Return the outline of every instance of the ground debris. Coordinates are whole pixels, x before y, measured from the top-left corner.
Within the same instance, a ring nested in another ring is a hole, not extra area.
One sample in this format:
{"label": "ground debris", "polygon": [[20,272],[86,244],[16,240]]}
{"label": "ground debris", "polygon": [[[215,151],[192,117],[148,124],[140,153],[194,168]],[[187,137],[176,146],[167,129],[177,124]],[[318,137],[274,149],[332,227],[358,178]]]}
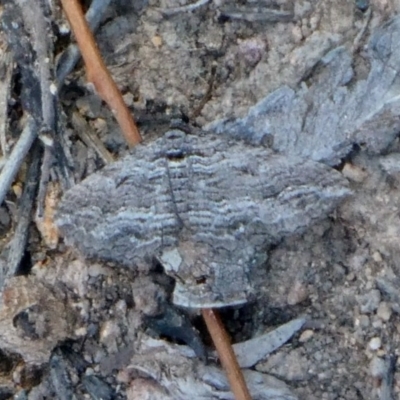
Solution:
{"label": "ground debris", "polygon": [[[183,14],[165,16],[160,10],[172,6],[167,0],[111,2],[97,33],[98,42],[130,108],[140,119],[148,144],[167,130],[171,119],[177,116],[203,127],[210,122],[223,121],[222,133],[230,146],[241,132],[252,135],[245,139],[262,144],[267,152],[278,150],[280,158],[303,157],[336,165],[334,172],[326,165],[319,168],[350,180],[346,187],[353,195],[302,233],[297,231],[274,242],[257,270],[261,284],[251,303],[230,307],[221,313],[236,347],[297,321],[305,314],[307,330],[294,336],[295,328],[284,336],[291,339],[255,364],[255,371],[245,371],[254,398],[325,400],[347,399],[384,400],[398,397],[400,385],[393,360],[399,346],[399,316],[400,310],[398,249],[399,154],[397,105],[399,5],[393,1],[251,1],[227,1],[189,2],[200,7]],[[168,304],[174,314],[156,315],[172,294],[174,281],[163,272],[158,260],[148,260],[122,269],[120,263],[86,260],[60,242],[52,251],[43,243],[33,224],[29,224],[27,246],[20,249],[23,266],[33,267],[30,277],[11,278],[8,295],[23,293],[15,302],[27,304],[25,308],[7,306],[0,309],[0,396],[18,399],[68,398],[165,399],[194,397],[190,387],[207,398],[232,399],[224,376],[208,348],[209,340],[196,311],[191,310],[172,328],[177,309]],[[68,152],[68,166],[77,182],[127,151],[110,112],[85,88],[82,68],[78,65],[58,94],[63,104],[57,111],[61,121],[62,149]],[[8,0],[3,25],[10,35],[15,65],[7,110],[1,110],[11,121],[1,121],[1,126],[9,126],[11,136],[22,131],[21,105],[40,119],[39,80],[35,74],[31,41],[19,15],[11,13]],[[62,52],[69,39],[65,20],[59,13],[58,4],[40,0],[42,5],[51,4],[45,19],[53,29],[46,39],[56,39],[55,51]],[[272,22],[246,20],[245,11],[259,5],[292,14],[293,18]],[[8,193],[2,208],[12,216],[18,216],[16,193]],[[207,365],[199,358],[201,341],[210,357]],[[145,310],[161,321],[161,327],[149,324]],[[1,265],[7,267],[7,247],[2,246]],[[380,369],[368,370],[372,360],[381,361]],[[222,14],[239,10],[244,19]],[[69,123],[77,113],[85,124]],[[63,173],[49,169],[50,177],[58,179]],[[52,137],[46,129],[40,134],[44,142]],[[196,129],[188,135],[203,138]],[[258,159],[256,149],[247,159]],[[99,179],[99,192],[107,181]],[[180,155],[168,160],[179,164]],[[44,337],[47,326],[54,334]],[[13,186],[22,187],[19,176]],[[180,344],[186,338],[192,348]],[[7,145],[18,141],[7,137]],[[261,118],[265,110],[269,120]],[[178,6],[190,3],[180,0]],[[95,0],[90,4],[105,5]]]}
{"label": "ground debris", "polygon": [[295,155],[323,162],[329,165],[337,165],[356,145],[360,145],[371,154],[379,154],[391,144],[400,129],[398,117],[400,105],[396,88],[400,62],[400,18],[396,17],[375,32],[368,43],[368,56],[371,67],[368,77],[357,81],[354,85],[349,85],[355,78],[352,55],[343,47],[336,48],[323,57],[320,62],[320,73],[314,74],[309,85],[301,85],[297,91],[287,87],[281,87],[251,108],[247,116],[236,120],[227,119],[211,123],[208,127],[209,131],[246,139],[253,142],[269,144],[270,148],[287,155]]}
{"label": "ground debris", "polygon": [[56,297],[54,290],[42,283],[32,276],[18,276],[9,279],[2,293],[0,316],[1,329],[0,336],[0,346],[3,350],[20,355],[26,362],[40,365],[48,361],[53,348],[59,343],[72,335],[72,330],[73,313],[65,303],[64,299]]}
{"label": "ground debris", "polygon": [[[160,398],[182,400],[189,397],[195,399],[233,399],[227,380],[222,370],[214,365],[206,364],[193,358],[187,358],[187,351],[181,346],[172,346],[165,342],[142,337],[140,348],[133,357],[130,364],[125,371],[121,373],[120,379],[131,380],[129,391],[130,395],[129,399],[138,399],[137,393],[144,395],[146,390],[156,393]],[[244,375],[253,399],[266,400],[293,400],[298,399],[285,383],[269,375],[250,370],[244,370]],[[147,381],[140,380],[136,382],[137,374],[147,377]],[[143,385],[149,386],[144,390]],[[140,387],[141,391],[135,392]]]}
{"label": "ground debris", "polygon": [[[283,157],[264,148],[247,145],[240,141],[235,143],[222,136],[205,135],[200,137],[190,136],[181,131],[171,130],[161,138],[147,145],[138,145],[129,156],[104,168],[67,192],[60,204],[56,221],[67,243],[76,247],[87,257],[115,261],[133,268],[154,256],[158,258],[168,274],[179,277],[175,285],[173,303],[186,307],[209,308],[244,303],[253,296],[263,280],[259,271],[265,261],[267,248],[287,236],[302,232],[328,215],[350,194],[346,182],[338,172],[322,164],[295,157]],[[236,241],[243,243],[239,248]]]}
{"label": "ground debris", "polygon": [[280,347],[287,341],[299,330],[300,330],[306,321],[306,318],[299,318],[289,322],[266,334],[258,336],[245,342],[239,343],[233,346],[240,366],[244,368],[250,368]]}

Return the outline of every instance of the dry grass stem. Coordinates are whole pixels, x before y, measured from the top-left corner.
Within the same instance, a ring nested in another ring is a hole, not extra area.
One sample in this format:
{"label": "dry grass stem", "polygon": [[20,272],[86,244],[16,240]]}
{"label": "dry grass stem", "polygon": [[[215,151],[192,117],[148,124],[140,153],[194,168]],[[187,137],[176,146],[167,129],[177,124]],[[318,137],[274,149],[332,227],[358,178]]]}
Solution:
{"label": "dry grass stem", "polygon": [[89,125],[86,121],[77,111],[72,114],[71,122],[73,126],[76,133],[85,144],[89,147],[93,148],[105,164],[115,161],[114,157],[107,149],[94,131]]}
{"label": "dry grass stem", "polygon": [[225,369],[228,380],[236,400],[252,400],[239,365],[235,354],[231,345],[229,337],[216,310],[210,309],[202,309],[202,314],[214,343],[222,365]]}
{"label": "dry grass stem", "polygon": [[71,28],[74,33],[83,58],[86,66],[87,76],[88,81],[92,83],[100,97],[109,105],[117,120],[129,146],[134,146],[142,140],[141,136],[128,108],[127,107],[117,86],[111,76],[101,56],[93,36],[90,30],[79,3],[77,0],[61,0],[62,6],[71,26]]}

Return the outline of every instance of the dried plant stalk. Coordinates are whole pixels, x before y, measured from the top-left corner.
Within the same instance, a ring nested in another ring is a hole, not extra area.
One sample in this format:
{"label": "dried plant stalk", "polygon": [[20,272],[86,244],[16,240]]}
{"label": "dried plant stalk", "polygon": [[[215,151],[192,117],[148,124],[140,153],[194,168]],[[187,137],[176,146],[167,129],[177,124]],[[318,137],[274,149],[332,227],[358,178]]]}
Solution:
{"label": "dried plant stalk", "polygon": [[128,108],[127,107],[117,86],[111,76],[101,56],[93,36],[90,30],[79,3],[77,0],[61,0],[62,6],[71,26],[71,28],[74,33],[84,61],[86,66],[88,81],[92,83],[100,97],[108,104],[115,116],[119,124],[124,135],[125,139],[130,146],[134,146],[142,140],[141,136]]}
{"label": "dried plant stalk", "polygon": [[231,345],[229,337],[216,311],[212,309],[202,309],[202,314],[214,343],[221,362],[226,372],[227,377],[236,400],[252,400],[242,373],[237,361],[236,356]]}

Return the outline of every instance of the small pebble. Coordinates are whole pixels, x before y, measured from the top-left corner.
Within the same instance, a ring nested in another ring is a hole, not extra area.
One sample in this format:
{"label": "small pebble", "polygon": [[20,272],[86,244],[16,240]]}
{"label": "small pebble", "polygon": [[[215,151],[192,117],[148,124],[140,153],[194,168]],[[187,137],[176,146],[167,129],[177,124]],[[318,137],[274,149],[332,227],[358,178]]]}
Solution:
{"label": "small pebble", "polygon": [[364,12],[368,9],[369,5],[369,0],[356,0],[356,5],[357,7],[360,11]]}
{"label": "small pebble", "polygon": [[383,328],[383,324],[382,320],[381,320],[377,318],[373,320],[372,325],[374,329],[378,330]]}
{"label": "small pebble", "polygon": [[370,325],[370,321],[368,316],[366,315],[359,315],[355,320],[355,326],[358,327],[362,328],[366,328]]}
{"label": "small pebble", "polygon": [[96,95],[98,94],[89,94],[89,95],[81,97],[79,97],[76,101],[76,105],[79,110],[80,110],[81,114],[85,115],[91,118],[95,118],[99,117],[102,105],[101,99]]}
{"label": "small pebble", "polygon": [[333,271],[338,277],[342,277],[346,275],[346,271],[344,267],[341,265],[337,263],[336,262],[333,266]]}
{"label": "small pebble", "polygon": [[363,314],[367,313],[371,313],[377,309],[379,305],[381,298],[380,291],[376,289],[372,289],[374,290],[371,290],[367,293],[358,297],[358,302],[360,306],[360,310]]}
{"label": "small pebble", "polygon": [[314,331],[309,329],[308,329],[303,332],[302,333],[299,338],[299,342],[302,343],[306,342],[311,339],[314,334]]}
{"label": "small pebble", "polygon": [[298,281],[296,281],[292,286],[289,291],[287,298],[287,304],[290,305],[295,305],[300,303],[307,299],[308,295],[308,292],[306,287],[302,282]]}
{"label": "small pebble", "polygon": [[126,369],[122,369],[124,370],[119,371],[116,377],[117,382],[126,384],[130,382],[131,378],[130,374]]}
{"label": "small pebble", "polygon": [[373,351],[374,351],[378,350],[381,346],[382,345],[381,340],[379,337],[375,337],[371,339],[368,344],[368,348]]}
{"label": "small pebble", "polygon": [[117,351],[117,338],[120,337],[121,333],[120,329],[117,322],[113,320],[110,320],[105,322],[102,326],[100,330],[100,334],[99,338],[101,343],[107,346],[109,352],[113,352]]}
{"label": "small pebble", "polygon": [[326,372],[323,372],[318,374],[318,379],[321,380],[325,380],[329,377],[328,376]]}
{"label": "small pebble", "polygon": [[354,281],[356,277],[355,273],[354,272],[350,272],[346,277],[346,280],[350,282]]}
{"label": "small pebble", "polygon": [[375,251],[372,255],[372,257],[375,262],[379,263],[383,261],[381,254],[377,251]]}
{"label": "small pebble", "polygon": [[343,168],[342,171],[343,175],[350,180],[359,183],[363,182],[367,176],[366,172],[364,171],[360,168],[350,163],[346,163]]}
{"label": "small pebble", "polygon": [[391,316],[392,312],[391,308],[387,302],[381,302],[378,307],[377,311],[377,315],[381,320],[386,322],[389,321]]}
{"label": "small pebble", "polygon": [[362,328],[366,328],[370,325],[370,321],[368,316],[366,315],[361,315],[360,320],[360,327]]}
{"label": "small pebble", "polygon": [[109,272],[106,267],[105,267],[99,263],[92,263],[88,268],[88,272],[89,276],[93,277],[97,277],[101,275],[105,275],[105,276],[109,275]]}
{"label": "small pebble", "polygon": [[386,368],[385,366],[385,362],[382,358],[375,356],[374,356],[371,361],[369,367],[370,374],[372,377],[379,378],[383,376],[385,372]]}
{"label": "small pebble", "polygon": [[252,39],[238,40],[238,57],[244,60],[248,65],[253,67],[261,60],[262,56],[265,51],[265,45],[264,41],[256,38],[250,38]]}
{"label": "small pebble", "polygon": [[13,191],[15,196],[19,199],[21,197],[22,193],[22,185],[19,183],[17,183],[13,185],[12,188]]}
{"label": "small pebble", "polygon": [[124,300],[120,300],[116,303],[115,307],[116,311],[121,314],[124,315],[126,313],[127,309],[127,305],[125,301]]}
{"label": "small pebble", "polygon": [[9,213],[6,208],[2,207],[0,207],[0,224],[6,227],[8,227],[11,221],[11,219]]}
{"label": "small pebble", "polygon": [[157,48],[160,48],[162,46],[163,42],[162,37],[158,35],[156,35],[152,37],[151,41],[153,45]]}
{"label": "small pebble", "polygon": [[87,333],[87,328],[85,327],[79,327],[79,328],[75,330],[75,335],[79,337],[82,337],[86,335]]}
{"label": "small pebble", "polygon": [[302,33],[301,28],[298,26],[294,26],[292,29],[292,36],[295,43],[299,43],[304,39]]}
{"label": "small pebble", "polygon": [[351,255],[348,261],[348,266],[351,272],[364,271],[365,271],[365,265],[370,257],[369,252],[362,248],[358,249],[352,256]]}
{"label": "small pebble", "polygon": [[93,120],[92,124],[93,126],[97,132],[104,132],[107,128],[107,121],[102,118],[97,118]]}
{"label": "small pebble", "polygon": [[128,92],[123,95],[123,97],[124,101],[127,106],[133,106],[134,101],[134,97],[132,93],[130,92]]}

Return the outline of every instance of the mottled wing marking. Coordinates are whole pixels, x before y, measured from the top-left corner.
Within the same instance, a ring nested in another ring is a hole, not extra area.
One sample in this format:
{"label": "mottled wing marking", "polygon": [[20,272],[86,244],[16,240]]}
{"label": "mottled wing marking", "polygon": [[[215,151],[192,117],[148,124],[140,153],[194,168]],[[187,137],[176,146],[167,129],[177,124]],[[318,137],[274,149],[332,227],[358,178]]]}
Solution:
{"label": "mottled wing marking", "polygon": [[143,260],[146,255],[154,253],[163,245],[171,245],[176,242],[176,235],[179,225],[171,200],[170,189],[165,171],[165,158],[156,158],[152,149],[146,146],[138,146],[131,155],[103,169],[100,173],[94,174],[66,193],[59,207],[57,222],[68,243],[77,247],[86,257],[110,260],[130,266]]}
{"label": "mottled wing marking", "polygon": [[236,141],[229,141],[220,137],[187,137],[191,144],[191,156],[182,161],[180,175],[185,177],[185,186],[174,185],[176,190],[185,194],[187,201],[185,208],[188,212],[182,215],[185,229],[180,232],[178,250],[179,256],[172,259],[171,249],[165,249],[161,259],[168,272],[178,277],[174,295],[174,303],[194,307],[215,307],[247,301],[252,293],[255,267],[265,261],[268,246],[293,233],[300,232],[332,211],[339,201],[349,193],[346,183],[341,174],[322,164],[294,157],[290,159],[262,148],[252,147]]}
{"label": "mottled wing marking", "polygon": [[67,193],[61,203],[58,215],[58,225],[69,243],[74,244],[87,256],[107,259],[131,266],[150,256],[158,256],[168,273],[178,278],[174,294],[174,303],[195,307],[213,307],[244,302],[252,295],[257,268],[265,259],[268,246],[291,234],[300,232],[332,211],[348,192],[346,182],[337,171],[319,163],[294,157],[288,158],[267,150],[217,136],[188,136],[180,131],[171,131],[151,144],[137,146],[131,155],[93,175]]}

